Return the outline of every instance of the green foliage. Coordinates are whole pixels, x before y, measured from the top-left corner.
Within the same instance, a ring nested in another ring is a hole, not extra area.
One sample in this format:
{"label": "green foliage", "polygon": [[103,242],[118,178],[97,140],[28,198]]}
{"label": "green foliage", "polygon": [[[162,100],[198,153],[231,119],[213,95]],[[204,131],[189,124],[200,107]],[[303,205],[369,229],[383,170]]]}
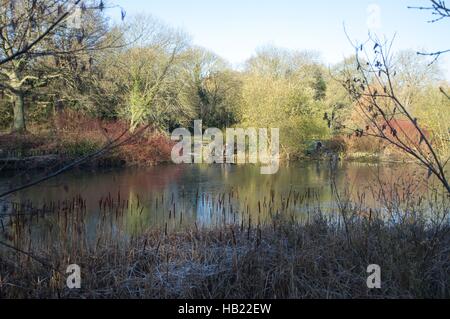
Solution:
{"label": "green foliage", "polygon": [[328,107],[327,116],[329,122],[328,125],[331,129],[334,135],[349,134],[347,133],[357,125],[353,123],[349,123],[349,119],[350,119],[354,110],[353,103],[347,92],[338,79],[350,77],[351,78],[357,76],[357,67],[354,57],[350,57],[339,63],[332,68],[330,73],[326,79],[327,86],[327,90],[325,99],[325,103]]}
{"label": "green foliage", "polygon": [[53,108],[51,103],[42,102],[38,101],[32,101],[28,103],[29,107],[27,114],[27,120],[30,122],[38,124],[42,123],[46,123],[46,120],[51,118],[53,114]]}
{"label": "green foliage", "polygon": [[323,120],[324,113],[330,111],[330,103],[328,90],[329,86],[335,88],[327,77],[323,66],[319,63],[316,54],[309,52],[294,52],[268,47],[259,51],[256,56],[248,61],[246,72],[243,76],[242,124],[247,127],[260,127],[279,128],[282,150],[288,157],[302,157],[311,141],[330,139],[332,131],[327,122]]}
{"label": "green foliage", "polygon": [[[108,25],[106,16],[101,12],[94,11],[84,17],[88,36],[84,41],[91,41],[97,50],[82,50],[75,55],[63,54],[56,57],[40,57],[26,62],[21,77],[38,74],[47,81],[38,81],[32,77],[22,83],[26,99],[26,119],[32,123],[49,124],[55,111],[68,109],[95,119],[126,120],[132,129],[149,124],[156,129],[168,131],[181,126],[191,127],[194,119],[202,119],[205,127],[225,128],[234,126],[280,128],[282,149],[289,156],[301,156],[312,141],[326,141],[336,136],[346,135],[360,125],[354,106],[338,79],[343,77],[354,78],[358,73],[354,58],[350,57],[328,69],[322,64],[317,53],[308,51],[298,52],[267,46],[257,50],[257,54],[247,61],[243,71],[234,70],[223,59],[211,52],[191,45],[186,35],[165,25],[151,17],[131,18],[132,23],[119,26]],[[393,63],[397,70],[393,85],[399,97],[433,136],[433,141],[441,154],[450,156],[449,115],[449,100],[438,90],[439,85],[449,92],[448,83],[444,82],[438,64],[429,65],[427,60],[408,50],[396,55]],[[13,113],[10,101],[3,97],[0,100],[0,129],[11,128]],[[76,30],[63,32],[64,28],[58,28],[58,40],[68,43],[70,49],[77,49]],[[64,146],[71,155],[80,155],[95,148],[94,144],[70,143]],[[355,144],[356,151],[366,151],[365,147],[376,145],[371,142]],[[6,76],[1,76],[0,83],[9,81]],[[100,38],[95,37],[96,32],[103,34]],[[51,45],[44,41],[42,45]]]}
{"label": "green foliage", "polygon": [[223,128],[232,126],[239,122],[239,109],[241,101],[241,84],[237,74],[231,71],[223,71],[212,75],[204,80],[204,82],[198,91],[198,94],[201,99],[202,103],[200,115],[206,125],[210,127],[214,127]]}
{"label": "green foliage", "polygon": [[5,99],[0,99],[0,129],[5,130],[3,129],[7,129],[10,127],[13,120],[13,114],[12,109],[9,102]]}
{"label": "green foliage", "polygon": [[313,87],[315,91],[314,99],[317,100],[323,100],[326,96],[327,88],[327,84],[324,77],[320,71],[316,71],[314,75],[314,82]]}
{"label": "green foliage", "polygon": [[[450,99],[446,96],[435,86],[429,86],[418,96],[416,101],[411,107],[413,113],[417,116],[419,124],[432,134],[432,140],[442,158],[450,158]],[[450,92],[450,86],[442,87],[445,92]]]}
{"label": "green foliage", "polygon": [[314,89],[310,87],[305,87],[302,82],[294,78],[280,78],[272,79],[264,76],[249,74],[244,78],[243,99],[243,125],[247,127],[258,127],[279,128],[282,148],[286,155],[295,156],[302,156],[306,146],[311,140],[318,140],[330,138],[330,131],[323,119],[323,114],[326,109],[325,103],[316,100],[316,93]]}
{"label": "green foliage", "polygon": [[239,113],[242,96],[242,86],[240,74],[232,70],[224,60],[212,53],[201,48],[194,47],[187,50],[183,56],[182,62],[178,70],[178,80],[181,84],[175,99],[185,110],[190,110],[191,123],[193,119],[202,119],[205,126],[212,127],[225,128],[238,123],[240,115]]}
{"label": "green foliage", "polygon": [[149,124],[158,129],[166,130],[175,125],[181,125],[187,123],[192,111],[179,101],[179,96],[183,85],[182,76],[185,53],[188,46],[184,35],[150,18],[147,20],[137,19],[131,28],[142,33],[145,39],[135,46],[128,48],[116,56],[115,63],[119,68],[119,73],[115,67],[108,71],[115,77],[122,96],[118,110],[118,115],[128,121],[132,130],[143,124]]}
{"label": "green foliage", "polygon": [[90,154],[100,149],[101,147],[98,143],[87,140],[81,140],[77,141],[64,141],[61,146],[60,151],[63,155],[68,156],[72,158],[75,158],[85,156]]}

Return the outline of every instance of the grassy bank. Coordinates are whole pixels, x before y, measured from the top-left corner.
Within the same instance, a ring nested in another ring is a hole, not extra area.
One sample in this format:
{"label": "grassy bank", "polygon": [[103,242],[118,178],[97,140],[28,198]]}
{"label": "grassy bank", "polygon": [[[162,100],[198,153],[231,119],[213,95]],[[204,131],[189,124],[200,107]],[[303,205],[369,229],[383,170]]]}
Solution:
{"label": "grassy bank", "polygon": [[[115,235],[98,227],[95,245],[89,245],[81,230],[83,223],[78,213],[61,218],[73,230],[64,233],[45,247],[33,250],[32,256],[9,249],[0,250],[0,298],[7,298],[450,298],[450,227],[444,214],[436,217],[434,223],[418,210],[382,218],[376,214],[363,216],[347,206],[337,218],[326,217],[318,212],[305,223],[293,222],[291,218],[279,214],[269,223],[262,226],[248,224],[228,225],[215,229],[205,229],[194,226],[181,231],[154,230],[120,243]],[[70,290],[66,288],[66,266],[73,262],[82,268],[82,290]],[[379,264],[382,270],[382,289],[367,289],[367,267],[371,264]],[[448,207],[435,206],[441,213],[448,213]]]}

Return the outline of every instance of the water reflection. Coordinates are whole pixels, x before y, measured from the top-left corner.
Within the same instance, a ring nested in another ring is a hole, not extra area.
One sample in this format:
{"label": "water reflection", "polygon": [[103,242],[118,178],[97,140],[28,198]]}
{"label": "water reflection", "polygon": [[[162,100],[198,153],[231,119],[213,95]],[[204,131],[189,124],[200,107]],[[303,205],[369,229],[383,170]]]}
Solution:
{"label": "water reflection", "polygon": [[[138,234],[150,228],[175,228],[191,225],[213,227],[229,223],[264,224],[280,213],[288,214],[297,219],[309,218],[308,213],[311,207],[330,214],[337,210],[336,191],[343,197],[347,197],[368,207],[380,207],[380,198],[383,202],[407,200],[411,195],[427,193],[428,186],[423,177],[427,174],[414,165],[385,165],[350,163],[342,163],[333,166],[325,162],[304,162],[282,167],[277,175],[261,175],[258,167],[249,165],[245,166],[222,165],[208,166],[197,165],[185,166],[170,165],[144,169],[131,169],[90,172],[74,171],[17,194],[11,199],[17,203],[31,202],[34,207],[55,207],[66,214],[78,205],[76,198],[80,198],[83,212],[79,222],[90,237],[94,238],[100,224],[108,225],[111,236]],[[34,235],[49,241],[47,229],[51,227],[61,233],[68,232],[66,222],[61,226],[61,217],[48,214],[44,217],[32,219]]]}

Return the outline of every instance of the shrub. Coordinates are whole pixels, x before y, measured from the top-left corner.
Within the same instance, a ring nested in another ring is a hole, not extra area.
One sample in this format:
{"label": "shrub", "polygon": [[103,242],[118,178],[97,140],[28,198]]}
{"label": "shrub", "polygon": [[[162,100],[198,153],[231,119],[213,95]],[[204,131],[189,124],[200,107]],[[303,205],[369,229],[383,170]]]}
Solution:
{"label": "shrub", "polygon": [[64,141],[60,147],[59,152],[60,154],[71,157],[80,157],[85,156],[94,152],[100,149],[101,147],[100,145],[95,142],[94,142],[87,140],[81,140],[79,141],[72,142],[68,141]]}

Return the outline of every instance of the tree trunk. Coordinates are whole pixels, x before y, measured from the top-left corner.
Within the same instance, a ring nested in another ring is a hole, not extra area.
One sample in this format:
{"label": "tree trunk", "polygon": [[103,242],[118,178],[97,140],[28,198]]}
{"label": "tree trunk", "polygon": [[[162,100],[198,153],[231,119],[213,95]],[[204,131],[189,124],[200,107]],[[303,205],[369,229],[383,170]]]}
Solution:
{"label": "tree trunk", "polygon": [[14,114],[12,132],[15,133],[22,133],[26,132],[25,115],[25,107],[24,94],[21,92],[15,94],[12,100],[13,104],[13,112]]}

